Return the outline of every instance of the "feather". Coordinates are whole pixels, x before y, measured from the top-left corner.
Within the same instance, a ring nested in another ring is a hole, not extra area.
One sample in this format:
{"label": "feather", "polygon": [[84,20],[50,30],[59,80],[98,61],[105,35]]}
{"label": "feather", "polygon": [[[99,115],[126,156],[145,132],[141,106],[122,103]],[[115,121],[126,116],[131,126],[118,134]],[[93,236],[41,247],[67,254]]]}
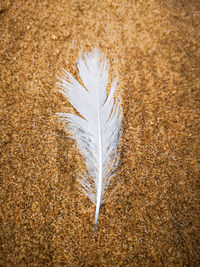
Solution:
{"label": "feather", "polygon": [[108,61],[104,55],[100,54],[99,50],[95,48],[92,52],[80,55],[77,62],[78,73],[81,81],[81,83],[76,80],[70,73],[64,70],[62,78],[59,78],[59,90],[68,100],[80,115],[80,116],[70,113],[57,113],[66,124],[67,129],[69,130],[75,139],[86,166],[86,171],[79,178],[80,185],[82,190],[96,206],[95,219],[95,232],[96,234],[97,224],[100,207],[103,202],[104,191],[108,188],[111,179],[115,174],[119,159],[118,151],[118,147],[120,139],[122,115],[122,110],[119,97],[116,102],[114,95],[117,85],[117,79],[112,83],[108,95],[106,90],[108,82],[108,77],[109,65]]}

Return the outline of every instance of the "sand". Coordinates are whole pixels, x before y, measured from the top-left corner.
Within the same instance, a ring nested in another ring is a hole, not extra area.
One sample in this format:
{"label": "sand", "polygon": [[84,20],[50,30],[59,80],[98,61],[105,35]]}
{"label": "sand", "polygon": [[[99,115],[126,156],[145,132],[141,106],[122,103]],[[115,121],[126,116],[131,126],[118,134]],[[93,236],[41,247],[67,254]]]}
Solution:
{"label": "sand", "polygon": [[[167,1],[155,0],[142,1],[130,0],[96,1],[48,0],[44,1],[0,0],[0,64],[1,142],[1,178],[0,197],[1,201],[0,244],[0,266],[172,266],[196,266],[200,265],[199,246],[199,176],[200,168],[199,159],[200,63],[200,4],[198,0],[179,1],[171,0]],[[56,90],[57,77],[63,67],[75,75],[74,69],[79,51],[89,51],[96,46],[109,57],[111,68],[110,75],[119,79],[117,93],[121,95],[124,113],[121,146],[121,159],[116,179],[117,188],[101,208],[96,239],[94,235],[94,216],[95,208],[88,198],[80,192],[77,179],[82,163],[75,142],[69,138],[62,125],[57,119],[55,112],[64,112],[71,106]]]}

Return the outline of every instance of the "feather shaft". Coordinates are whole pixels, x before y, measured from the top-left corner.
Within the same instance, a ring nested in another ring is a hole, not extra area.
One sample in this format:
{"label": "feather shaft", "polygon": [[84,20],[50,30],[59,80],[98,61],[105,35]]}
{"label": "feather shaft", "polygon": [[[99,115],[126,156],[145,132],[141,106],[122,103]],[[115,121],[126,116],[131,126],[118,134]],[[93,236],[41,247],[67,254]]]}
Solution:
{"label": "feather shaft", "polygon": [[97,102],[97,115],[98,125],[98,129],[99,149],[99,171],[98,175],[99,177],[98,181],[97,194],[96,211],[95,216],[95,233],[96,233],[98,218],[101,203],[102,187],[102,147],[101,126],[100,121],[99,104],[97,92],[97,86],[95,86],[96,93],[97,97],[96,96]]}

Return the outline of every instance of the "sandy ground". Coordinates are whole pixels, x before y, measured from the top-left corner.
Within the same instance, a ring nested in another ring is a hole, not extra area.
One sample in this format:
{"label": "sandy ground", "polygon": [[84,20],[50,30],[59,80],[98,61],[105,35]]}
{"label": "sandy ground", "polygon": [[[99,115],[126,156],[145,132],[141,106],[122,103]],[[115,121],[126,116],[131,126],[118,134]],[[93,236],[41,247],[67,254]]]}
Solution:
{"label": "sandy ground", "polygon": [[[0,0],[0,58],[1,148],[1,178],[0,197],[1,201],[0,244],[0,266],[196,266],[200,265],[199,248],[199,175],[200,167],[199,160],[200,62],[200,2],[196,0],[181,1],[141,0],[86,1],[60,0],[39,1],[33,0]],[[102,207],[100,212],[97,237],[94,239],[94,206],[79,190],[77,179],[82,163],[74,142],[68,138],[61,123],[56,120],[55,112],[63,112],[70,106],[63,97],[55,91],[57,78],[62,67],[75,74],[74,68],[79,51],[90,51],[93,47],[97,47],[107,54],[111,65],[111,76],[119,78],[118,93],[122,95],[124,114],[121,147],[121,161],[116,179],[118,186],[115,192]]]}

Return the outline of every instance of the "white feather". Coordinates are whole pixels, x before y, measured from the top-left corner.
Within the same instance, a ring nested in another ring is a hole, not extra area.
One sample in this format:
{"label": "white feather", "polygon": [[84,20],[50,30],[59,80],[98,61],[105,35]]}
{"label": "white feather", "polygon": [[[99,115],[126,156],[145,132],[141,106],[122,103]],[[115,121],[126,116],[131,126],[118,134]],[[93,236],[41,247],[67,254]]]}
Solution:
{"label": "white feather", "polygon": [[122,116],[122,109],[119,101],[114,101],[114,95],[117,84],[117,81],[112,82],[110,90],[108,95],[106,90],[108,82],[108,74],[109,68],[107,59],[95,48],[91,53],[84,53],[83,57],[80,54],[77,65],[82,84],[77,81],[69,72],[63,70],[63,77],[59,78],[60,91],[68,100],[81,116],[69,113],[59,113],[59,115],[67,124],[67,128],[73,135],[78,145],[79,150],[83,157],[87,170],[79,179],[80,184],[83,191],[96,206],[95,221],[95,233],[96,230],[100,206],[103,202],[103,198],[104,192],[108,186],[111,179],[116,170],[119,158],[118,153],[118,146],[120,138],[120,131]]}

